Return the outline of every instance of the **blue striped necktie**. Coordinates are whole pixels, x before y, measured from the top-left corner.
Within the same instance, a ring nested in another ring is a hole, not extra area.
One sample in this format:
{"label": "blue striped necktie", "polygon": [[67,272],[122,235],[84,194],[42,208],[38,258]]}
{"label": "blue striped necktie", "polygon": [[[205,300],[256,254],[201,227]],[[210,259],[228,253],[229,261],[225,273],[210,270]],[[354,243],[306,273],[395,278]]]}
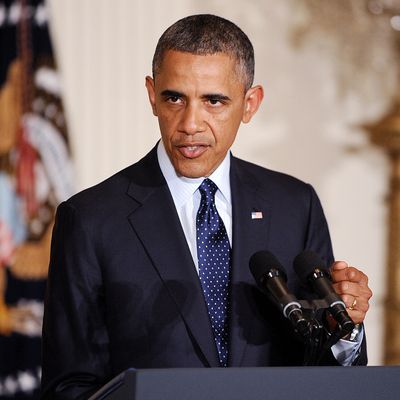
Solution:
{"label": "blue striped necktie", "polygon": [[199,188],[201,195],[201,201],[196,220],[197,244],[199,275],[205,298],[221,366],[227,366],[228,352],[228,307],[229,275],[231,259],[231,251],[228,236],[223,222],[217,211],[215,204],[215,194],[218,189],[214,182],[207,178],[202,183]]}

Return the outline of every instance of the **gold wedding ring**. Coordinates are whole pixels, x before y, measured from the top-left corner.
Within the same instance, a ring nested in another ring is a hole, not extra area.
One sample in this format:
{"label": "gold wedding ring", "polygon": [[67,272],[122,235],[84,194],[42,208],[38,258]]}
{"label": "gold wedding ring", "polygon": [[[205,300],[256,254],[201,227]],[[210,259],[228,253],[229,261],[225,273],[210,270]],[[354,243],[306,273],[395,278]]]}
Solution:
{"label": "gold wedding ring", "polygon": [[354,299],[351,305],[348,309],[350,310],[354,310],[356,306],[357,302],[357,298],[354,298]]}

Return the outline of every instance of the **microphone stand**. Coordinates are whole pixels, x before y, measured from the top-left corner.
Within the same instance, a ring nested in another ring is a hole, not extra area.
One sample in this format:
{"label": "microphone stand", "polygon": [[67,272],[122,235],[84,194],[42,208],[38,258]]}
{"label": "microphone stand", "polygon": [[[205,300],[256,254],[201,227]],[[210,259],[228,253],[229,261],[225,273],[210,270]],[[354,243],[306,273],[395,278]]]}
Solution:
{"label": "microphone stand", "polygon": [[304,316],[306,317],[309,322],[309,328],[306,334],[299,335],[302,339],[305,345],[304,366],[319,366],[325,354],[329,351],[331,347],[339,341],[341,337],[348,333],[338,324],[333,332],[329,332],[329,331],[323,322],[326,320],[325,315],[329,308],[329,303],[324,299],[316,299],[311,301],[305,300],[300,300],[299,302],[302,307]]}

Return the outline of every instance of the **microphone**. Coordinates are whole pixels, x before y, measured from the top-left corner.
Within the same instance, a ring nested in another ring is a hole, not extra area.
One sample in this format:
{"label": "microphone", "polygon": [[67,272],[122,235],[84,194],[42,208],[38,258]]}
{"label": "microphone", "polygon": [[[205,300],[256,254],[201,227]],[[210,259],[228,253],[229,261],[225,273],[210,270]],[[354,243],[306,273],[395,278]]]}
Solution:
{"label": "microphone", "polygon": [[252,255],[249,263],[252,274],[259,287],[268,293],[281,309],[284,316],[290,320],[295,330],[305,337],[310,336],[310,330],[309,321],[303,315],[301,305],[295,296],[291,294],[286,284],[287,278],[283,267],[273,254],[267,251],[259,251]]}
{"label": "microphone", "polygon": [[339,295],[335,291],[333,287],[330,274],[326,266],[319,256],[314,251],[304,251],[297,256],[294,261],[294,269],[302,282],[308,283],[311,288],[329,304],[329,311],[340,327],[344,334],[350,333],[354,328],[355,324],[347,313],[345,304]]}

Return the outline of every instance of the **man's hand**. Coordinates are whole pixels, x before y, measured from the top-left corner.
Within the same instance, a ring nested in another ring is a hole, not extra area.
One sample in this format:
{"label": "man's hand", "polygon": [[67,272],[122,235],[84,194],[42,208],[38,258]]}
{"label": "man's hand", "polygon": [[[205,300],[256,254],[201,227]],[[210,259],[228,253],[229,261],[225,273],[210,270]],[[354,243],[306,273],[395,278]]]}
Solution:
{"label": "man's hand", "polygon": [[369,300],[372,296],[372,292],[368,285],[368,277],[361,271],[353,266],[349,266],[345,261],[335,261],[331,267],[331,274],[335,291],[341,296],[346,306],[349,315],[356,325],[363,322],[369,307]]}

